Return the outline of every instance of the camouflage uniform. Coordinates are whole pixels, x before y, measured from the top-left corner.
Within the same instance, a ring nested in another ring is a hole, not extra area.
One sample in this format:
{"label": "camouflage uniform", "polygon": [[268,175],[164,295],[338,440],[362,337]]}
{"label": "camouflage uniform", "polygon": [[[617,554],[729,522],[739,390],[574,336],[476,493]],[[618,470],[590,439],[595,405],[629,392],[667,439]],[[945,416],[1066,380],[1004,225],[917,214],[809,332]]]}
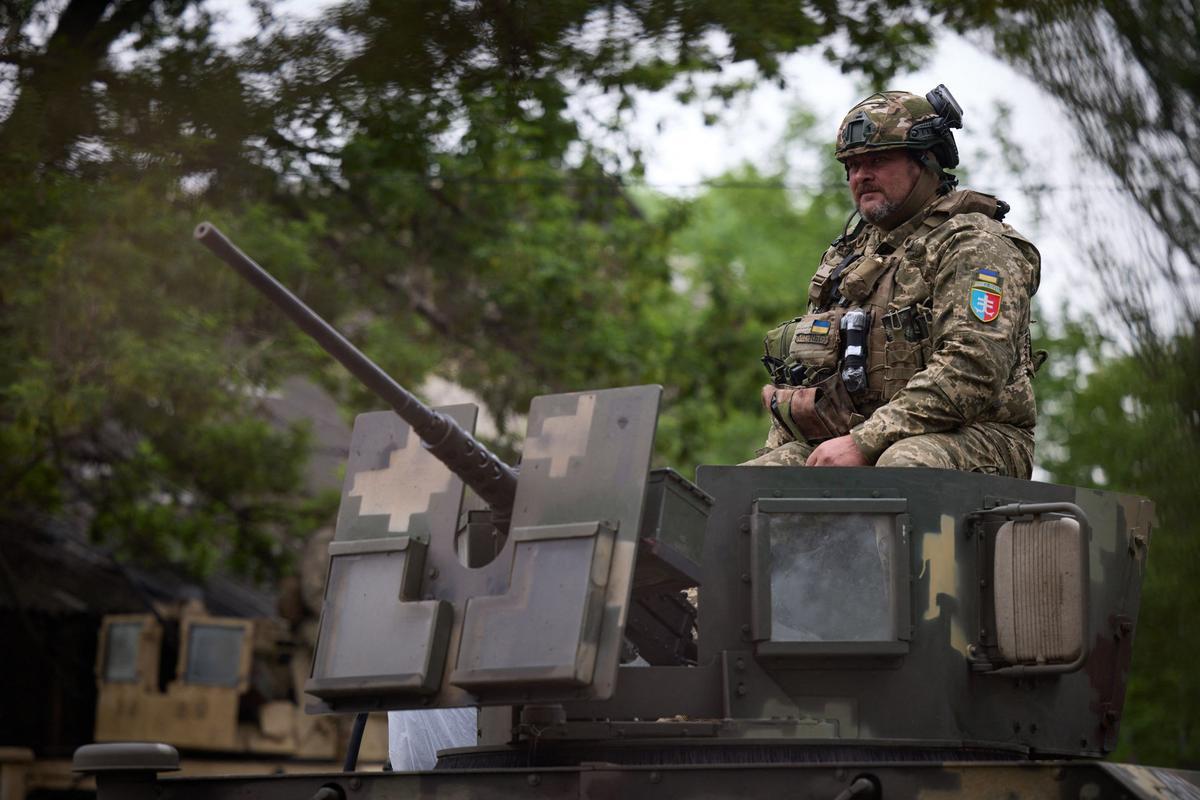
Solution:
{"label": "camouflage uniform", "polygon": [[[751,465],[802,465],[819,441],[848,433],[869,462],[882,466],[924,466],[983,471],[1028,478],[1031,473],[1035,417],[1029,325],[1030,299],[1039,282],[1040,259],[1034,246],[998,219],[1000,204],[994,198],[967,191],[936,194],[906,222],[888,232],[867,224],[828,249],[810,287],[808,313],[773,331],[787,363],[805,367],[799,385],[810,389],[809,415],[821,416],[821,425],[793,425],[790,431],[777,415],[764,448]],[[840,386],[840,321],[845,312],[858,307],[870,313],[865,389],[850,396]],[[911,107],[896,116],[912,117]]]}

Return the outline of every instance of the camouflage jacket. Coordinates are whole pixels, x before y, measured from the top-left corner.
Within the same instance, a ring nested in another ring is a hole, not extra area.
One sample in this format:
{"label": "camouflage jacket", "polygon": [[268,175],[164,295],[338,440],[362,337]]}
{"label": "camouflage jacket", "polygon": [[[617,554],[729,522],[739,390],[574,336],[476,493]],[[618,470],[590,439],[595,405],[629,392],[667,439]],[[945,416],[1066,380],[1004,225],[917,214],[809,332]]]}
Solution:
{"label": "camouflage jacket", "polygon": [[[1030,332],[1030,300],[1040,281],[1040,257],[1035,247],[1009,226],[995,219],[996,199],[973,192],[957,191],[935,198],[905,224],[886,232],[867,224],[855,235],[828,248],[810,286],[808,314],[793,320],[787,338],[790,360],[806,366],[804,385],[815,385],[837,374],[845,344],[839,341],[839,321],[848,309],[861,308],[870,312],[866,389],[850,398],[853,408],[845,428],[871,463],[896,441],[916,435],[953,430],[977,422],[994,422],[1032,431],[1035,423]],[[767,440],[773,448],[792,438],[776,424]]]}

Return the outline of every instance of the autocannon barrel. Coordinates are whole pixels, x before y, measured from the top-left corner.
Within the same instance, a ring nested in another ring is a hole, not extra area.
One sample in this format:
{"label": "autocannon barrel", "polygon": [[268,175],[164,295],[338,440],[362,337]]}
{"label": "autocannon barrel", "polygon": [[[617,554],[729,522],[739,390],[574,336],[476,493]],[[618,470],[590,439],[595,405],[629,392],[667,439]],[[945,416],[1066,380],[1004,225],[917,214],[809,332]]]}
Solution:
{"label": "autocannon barrel", "polygon": [[449,417],[427,407],[401,386],[295,295],[238,248],[211,223],[202,222],[195,229],[195,238],[238,273],[282,310],[301,328],[407,422],[432,454],[438,458],[491,506],[495,520],[507,519],[514,503],[517,479],[514,471]]}

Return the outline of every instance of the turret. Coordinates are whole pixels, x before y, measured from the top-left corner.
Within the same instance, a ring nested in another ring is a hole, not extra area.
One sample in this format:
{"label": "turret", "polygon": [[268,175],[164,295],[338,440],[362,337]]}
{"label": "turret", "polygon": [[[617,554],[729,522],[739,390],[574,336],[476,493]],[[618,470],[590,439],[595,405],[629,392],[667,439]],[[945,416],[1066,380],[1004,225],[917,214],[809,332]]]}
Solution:
{"label": "turret", "polygon": [[[693,664],[695,611],[682,592],[699,584],[699,543],[711,499],[673,471],[648,469],[661,387],[647,386],[538,397],[531,406],[520,477],[471,435],[478,409],[465,405],[428,409],[209,223],[198,225],[194,236],[266,296],[394,411],[360,414],[355,425],[331,557],[318,642],[307,692],[322,699],[322,708],[342,711],[531,700],[598,699],[611,695],[622,656],[660,664]],[[482,515],[471,497],[464,501],[464,484],[488,506]]]}

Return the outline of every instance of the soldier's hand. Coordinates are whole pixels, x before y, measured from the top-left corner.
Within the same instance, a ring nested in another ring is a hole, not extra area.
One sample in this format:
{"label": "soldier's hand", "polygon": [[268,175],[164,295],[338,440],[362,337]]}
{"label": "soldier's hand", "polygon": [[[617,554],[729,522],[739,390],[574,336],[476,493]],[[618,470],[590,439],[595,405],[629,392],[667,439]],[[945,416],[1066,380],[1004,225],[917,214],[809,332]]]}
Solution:
{"label": "soldier's hand", "polygon": [[869,466],[868,462],[850,435],[846,435],[825,441],[815,448],[807,460],[805,466]]}
{"label": "soldier's hand", "polygon": [[777,387],[772,384],[767,384],[762,387],[761,394],[761,399],[763,407],[769,412],[771,409],[771,401],[777,391]]}
{"label": "soldier's hand", "polygon": [[795,422],[796,417],[792,406],[800,397],[799,391],[795,387],[777,386],[768,384],[763,386],[761,396],[763,406],[770,414],[774,422],[774,427],[785,433],[789,439],[804,440]]}

